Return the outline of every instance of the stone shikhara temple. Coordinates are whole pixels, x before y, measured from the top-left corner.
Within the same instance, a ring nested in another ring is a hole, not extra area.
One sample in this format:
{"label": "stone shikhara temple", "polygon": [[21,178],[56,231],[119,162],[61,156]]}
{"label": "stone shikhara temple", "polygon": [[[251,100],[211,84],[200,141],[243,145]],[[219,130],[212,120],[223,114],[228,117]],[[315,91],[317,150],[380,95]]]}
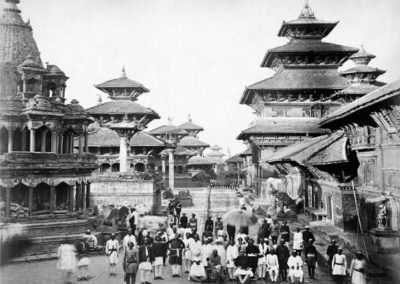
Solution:
{"label": "stone shikhara temple", "polygon": [[[68,78],[60,68],[51,64],[43,65],[39,50],[34,39],[30,22],[24,22],[17,6],[20,0],[7,0],[7,5],[0,20],[0,130],[0,172],[1,214],[2,220],[10,223],[16,222],[28,224],[26,233],[37,243],[46,242],[46,238],[35,241],[35,237],[49,234],[65,232],[72,234],[80,232],[94,220],[91,216],[93,205],[90,201],[91,174],[97,167],[95,155],[88,153],[88,127],[93,121],[75,99],[66,105],[66,83]],[[74,152],[74,140],[78,140],[78,148]]]}
{"label": "stone shikhara temple", "polygon": [[[248,129],[242,131],[238,138],[251,146],[256,173],[253,185],[260,196],[267,190],[267,178],[260,175],[261,170],[273,167],[279,172],[282,187],[278,193],[291,197],[293,209],[320,225],[331,225],[341,232],[358,232],[361,226],[363,232],[368,232],[372,245],[365,249],[380,260],[383,252],[400,250],[399,217],[400,200],[399,189],[400,165],[398,157],[400,148],[400,108],[400,81],[386,85],[376,79],[386,71],[369,66],[369,62],[376,56],[364,50],[333,44],[322,41],[338,23],[317,19],[306,1],[298,19],[283,23],[278,35],[287,37],[289,41],[286,45],[268,50],[260,66],[275,69],[276,75],[245,88],[240,103],[250,105],[256,112],[257,118]],[[354,67],[338,73],[338,68],[349,59],[354,63]]]}

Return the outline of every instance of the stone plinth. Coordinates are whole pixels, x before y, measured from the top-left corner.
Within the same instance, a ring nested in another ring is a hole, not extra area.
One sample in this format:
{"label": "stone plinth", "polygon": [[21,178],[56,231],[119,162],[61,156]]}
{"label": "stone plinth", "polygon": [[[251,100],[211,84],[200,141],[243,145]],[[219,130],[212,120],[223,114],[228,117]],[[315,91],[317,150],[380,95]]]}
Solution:
{"label": "stone plinth", "polygon": [[369,231],[371,237],[375,246],[376,246],[377,251],[383,253],[396,253],[400,252],[400,233],[397,231],[383,229],[375,228]]}
{"label": "stone plinth", "polygon": [[107,177],[101,178],[96,178],[91,185],[91,204],[100,208],[107,207],[111,205],[115,207],[119,205],[140,207],[141,213],[148,213],[156,210],[160,205],[157,196],[157,191],[153,180],[143,180],[129,179],[126,177],[112,176],[108,175]]}

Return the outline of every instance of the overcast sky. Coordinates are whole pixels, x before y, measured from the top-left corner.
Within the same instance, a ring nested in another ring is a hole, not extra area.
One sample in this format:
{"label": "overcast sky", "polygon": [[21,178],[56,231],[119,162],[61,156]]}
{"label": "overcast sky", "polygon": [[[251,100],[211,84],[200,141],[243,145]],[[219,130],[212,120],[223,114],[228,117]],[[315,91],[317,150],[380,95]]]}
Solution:
{"label": "overcast sky", "polygon": [[[277,33],[283,20],[297,19],[305,0],[68,0],[21,0],[20,6],[24,20],[30,19],[43,62],[56,63],[70,78],[67,83],[67,100],[78,99],[85,108],[96,104],[98,91],[93,85],[119,76],[124,64],[128,77],[145,85],[151,92],[139,97],[139,103],[157,111],[162,118],[149,124],[149,130],[166,123],[169,115],[175,125],[186,121],[190,112],[194,122],[203,126],[206,130],[200,134],[200,139],[211,144],[217,144],[234,154],[246,148],[236,137],[254,118],[251,107],[240,105],[239,100],[246,86],[272,75],[271,70],[258,67],[267,49],[285,44],[286,39],[277,37]],[[369,64],[388,71],[380,77],[382,81],[390,82],[400,78],[400,0],[311,0],[310,4],[318,19],[341,21],[324,41],[357,47],[364,43],[366,50],[378,56]]]}

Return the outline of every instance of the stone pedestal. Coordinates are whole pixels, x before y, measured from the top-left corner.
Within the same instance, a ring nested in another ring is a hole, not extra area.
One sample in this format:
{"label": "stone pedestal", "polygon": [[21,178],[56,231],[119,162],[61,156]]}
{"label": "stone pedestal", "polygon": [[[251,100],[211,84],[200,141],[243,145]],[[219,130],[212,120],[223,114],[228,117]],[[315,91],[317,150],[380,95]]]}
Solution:
{"label": "stone pedestal", "polygon": [[384,229],[374,228],[369,231],[371,237],[376,248],[378,252],[383,253],[396,253],[400,252],[400,234],[398,231],[394,231],[389,229]]}

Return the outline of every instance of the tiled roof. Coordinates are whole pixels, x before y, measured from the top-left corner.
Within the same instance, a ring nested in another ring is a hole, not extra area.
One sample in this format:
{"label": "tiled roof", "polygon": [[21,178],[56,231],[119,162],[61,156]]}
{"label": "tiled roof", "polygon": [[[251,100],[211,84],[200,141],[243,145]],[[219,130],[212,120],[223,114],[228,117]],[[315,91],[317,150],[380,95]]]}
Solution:
{"label": "tiled roof", "polygon": [[[120,138],[116,132],[106,127],[97,127],[93,132],[88,134],[88,143],[89,147],[120,147]],[[165,147],[165,143],[158,139],[152,136],[145,132],[137,132],[131,139],[129,144],[133,147]]]}
{"label": "tiled roof", "polygon": [[159,139],[145,132],[138,132],[131,138],[130,142],[130,146],[135,147],[165,147],[165,143]]}
{"label": "tiled roof", "polygon": [[269,49],[262,60],[261,67],[270,67],[270,66],[277,54],[294,53],[311,53],[313,54],[318,53],[339,54],[343,54],[349,56],[359,50],[356,48],[325,42],[318,40],[292,40],[285,45]]}
{"label": "tiled roof", "polygon": [[351,68],[340,73],[344,75],[358,73],[376,73],[380,75],[385,73],[386,71],[366,65],[358,65],[356,66]]}
{"label": "tiled roof", "polygon": [[179,142],[178,145],[185,147],[209,147],[210,145],[194,137],[190,136],[185,136],[187,137],[183,137]]}
{"label": "tiled roof", "polygon": [[400,79],[394,82],[386,85],[342,107],[335,111],[319,122],[319,125],[325,126],[334,121],[343,118],[363,109],[388,99],[395,99],[400,101]]}
{"label": "tiled roof", "polygon": [[173,125],[163,125],[148,132],[152,135],[169,134],[176,134],[187,135],[188,133],[188,132],[181,128]]}
{"label": "tiled roof", "polygon": [[140,114],[144,115],[145,114],[150,116],[154,118],[160,118],[158,114],[153,110],[149,108],[144,107],[139,104],[129,100],[116,100],[107,102],[91,107],[86,110],[90,115],[113,114]]}
{"label": "tiled roof", "polygon": [[327,132],[326,130],[322,129],[317,126],[311,125],[271,125],[257,124],[246,129],[241,132],[237,138],[238,139],[246,139],[247,136],[260,134],[263,135],[268,134],[272,135],[277,134],[323,134]]}
{"label": "tiled roof", "polygon": [[142,84],[130,79],[126,76],[122,76],[122,77],[106,81],[102,83],[95,85],[95,87],[100,89],[113,88],[134,88],[139,89],[143,92],[149,92],[149,90],[144,86]]}
{"label": "tiled roof", "polygon": [[315,69],[311,70],[284,70],[272,77],[263,80],[247,87],[244,92],[240,101],[240,104],[249,103],[253,93],[253,90],[311,90],[315,89],[326,90],[340,90],[346,88],[349,84],[345,78],[339,76],[338,72],[335,70],[326,70]]}
{"label": "tiled roof", "polygon": [[227,163],[232,163],[236,164],[239,163],[243,163],[243,158],[238,155],[235,155],[225,161]]}
{"label": "tiled roof", "polygon": [[183,129],[186,130],[198,130],[202,131],[204,130],[203,127],[200,126],[190,121],[186,122],[178,126],[178,127]]}
{"label": "tiled roof", "polygon": [[214,144],[216,145],[212,145],[214,146],[210,147],[210,150],[217,151],[219,151],[223,149],[223,148],[218,145]]}
{"label": "tiled roof", "polygon": [[307,163],[314,166],[332,164],[339,163],[343,163],[348,161],[346,153],[346,147],[348,139],[345,135],[328,146],[322,151],[317,152],[316,154],[309,159]]}
{"label": "tiled roof", "polygon": [[250,156],[252,155],[252,151],[250,147],[246,149],[246,150],[239,154],[241,157]]}
{"label": "tiled roof", "polygon": [[174,153],[174,155],[179,156],[194,156],[195,154],[194,152],[190,150],[185,148],[185,147],[178,145],[175,150]]}
{"label": "tiled roof", "polygon": [[106,127],[101,127],[96,129],[91,133],[89,133],[88,138],[88,146],[91,147],[119,147],[120,143],[120,139],[117,133],[114,131]]}
{"label": "tiled roof", "polygon": [[369,93],[386,84],[379,82],[374,82],[374,84],[365,83],[353,84],[352,84],[347,88],[338,92],[331,96],[331,98],[335,98],[339,97],[344,94],[353,94],[364,95]]}
{"label": "tiled roof", "polygon": [[[326,150],[328,146],[339,140],[343,137],[343,132],[336,132],[330,135],[325,135],[319,136],[303,142],[297,143],[287,147],[278,150],[270,156],[267,160],[267,162],[272,163],[289,161],[296,162],[301,165],[309,164],[309,161],[307,161],[321,151]],[[340,160],[343,162],[348,161],[345,153],[345,146],[344,149],[340,149],[340,153],[343,153],[344,158]],[[323,154],[323,155],[332,157],[338,155],[336,154],[332,155],[330,154]],[[337,149],[338,148],[333,148],[330,150]],[[339,144],[342,145],[343,143]]]}
{"label": "tiled roof", "polygon": [[188,161],[187,165],[213,165],[216,163],[210,160],[205,157],[201,156],[192,156]]}

